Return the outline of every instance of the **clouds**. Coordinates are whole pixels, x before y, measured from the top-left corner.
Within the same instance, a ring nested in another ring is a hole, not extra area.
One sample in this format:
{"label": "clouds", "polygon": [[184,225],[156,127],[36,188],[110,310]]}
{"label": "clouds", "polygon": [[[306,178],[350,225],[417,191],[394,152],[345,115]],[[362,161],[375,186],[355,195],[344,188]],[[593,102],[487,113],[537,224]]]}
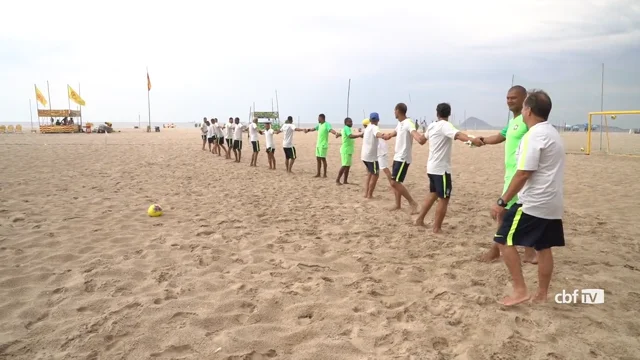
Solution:
{"label": "clouds", "polygon": [[[505,118],[504,94],[513,74],[532,82],[565,78],[566,88],[576,88],[584,71],[599,80],[599,62],[640,64],[640,52],[635,46],[640,43],[640,6],[632,0],[586,1],[573,0],[525,2],[499,1],[474,2],[468,1],[425,2],[421,1],[370,2],[329,0],[321,2],[277,1],[245,1],[223,2],[185,1],[179,3],[121,0],[93,4],[78,0],[37,1],[6,4],[8,16],[0,25],[0,106],[11,118],[25,118],[27,98],[33,97],[33,82],[44,90],[49,79],[53,106],[66,108],[66,84],[82,84],[82,96],[88,102],[83,114],[93,121],[132,121],[146,112],[146,65],[154,86],[151,95],[154,122],[196,121],[204,116],[245,116],[254,100],[260,108],[269,110],[277,87],[281,111],[312,122],[319,111],[327,114],[333,123],[345,117],[347,80],[352,77],[351,115],[375,110],[390,117],[394,103],[411,100],[410,113],[414,116],[432,116],[436,101],[451,101],[460,119],[463,112],[488,120]],[[571,91],[554,95],[554,105],[571,101],[571,110],[556,115],[564,118],[593,109],[592,100],[576,101]],[[626,82],[610,84],[612,89],[624,88],[626,98],[619,106],[632,107],[635,100],[631,79],[640,79],[631,64],[618,71],[627,71]]]}

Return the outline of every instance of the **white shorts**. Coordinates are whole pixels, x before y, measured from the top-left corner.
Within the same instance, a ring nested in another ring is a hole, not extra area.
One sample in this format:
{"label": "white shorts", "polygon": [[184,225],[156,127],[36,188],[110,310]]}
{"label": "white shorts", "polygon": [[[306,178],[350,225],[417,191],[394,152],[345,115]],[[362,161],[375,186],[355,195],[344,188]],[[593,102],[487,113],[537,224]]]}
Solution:
{"label": "white shorts", "polygon": [[384,155],[378,156],[378,159],[379,169],[382,170],[386,168],[388,168],[387,156],[386,154]]}

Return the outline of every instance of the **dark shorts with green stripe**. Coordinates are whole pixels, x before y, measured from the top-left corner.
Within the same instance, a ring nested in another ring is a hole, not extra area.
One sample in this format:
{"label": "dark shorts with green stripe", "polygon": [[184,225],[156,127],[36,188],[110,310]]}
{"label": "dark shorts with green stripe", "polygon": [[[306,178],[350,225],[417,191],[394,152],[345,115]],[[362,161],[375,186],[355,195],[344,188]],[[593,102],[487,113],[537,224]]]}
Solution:
{"label": "dark shorts with green stripe", "polygon": [[254,153],[258,153],[260,150],[260,146],[259,141],[251,141],[252,145],[252,148]]}
{"label": "dark shorts with green stripe", "polygon": [[448,198],[451,196],[452,186],[451,173],[445,173],[444,175],[432,174],[427,173],[430,183],[430,193],[436,193],[439,198]]}
{"label": "dark shorts with green stripe", "polygon": [[406,162],[396,161],[394,159],[392,166],[392,177],[395,182],[399,183],[403,183],[405,179],[407,172],[408,168],[410,164]]}
{"label": "dark shorts with green stripe", "polygon": [[554,247],[558,247],[565,246],[563,224],[561,219],[545,219],[526,214],[522,210],[522,204],[514,204],[505,214],[501,225],[494,237],[494,242],[509,246],[523,246],[533,248],[538,251]]}
{"label": "dark shorts with green stripe", "polygon": [[369,162],[367,161],[363,161],[368,172],[369,173],[373,175],[379,175],[379,166],[378,161]]}

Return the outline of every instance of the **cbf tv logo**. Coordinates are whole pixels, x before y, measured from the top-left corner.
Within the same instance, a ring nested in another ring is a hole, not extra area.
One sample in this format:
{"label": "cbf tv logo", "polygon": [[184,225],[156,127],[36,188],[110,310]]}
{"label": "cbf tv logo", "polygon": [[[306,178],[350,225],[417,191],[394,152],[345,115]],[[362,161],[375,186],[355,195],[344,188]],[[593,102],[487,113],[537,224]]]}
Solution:
{"label": "cbf tv logo", "polygon": [[585,304],[604,304],[604,289],[585,289],[579,290],[577,289],[572,292],[567,292],[564,289],[562,292],[555,295],[555,302],[561,304],[576,304],[580,303]]}

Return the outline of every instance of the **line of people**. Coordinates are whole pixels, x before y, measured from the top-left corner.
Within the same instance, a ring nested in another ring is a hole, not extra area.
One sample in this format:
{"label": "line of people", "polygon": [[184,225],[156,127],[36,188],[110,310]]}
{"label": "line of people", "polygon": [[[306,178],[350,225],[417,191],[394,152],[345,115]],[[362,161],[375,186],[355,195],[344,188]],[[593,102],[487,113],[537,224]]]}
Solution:
{"label": "line of people", "polygon": [[[546,301],[553,265],[551,247],[565,246],[562,220],[563,206],[564,147],[558,131],[547,121],[551,110],[551,98],[542,90],[528,92],[521,86],[514,86],[507,92],[507,104],[515,116],[499,134],[486,137],[474,137],[460,131],[448,121],[451,114],[451,106],[445,102],[436,106],[437,121],[428,125],[425,133],[420,133],[415,123],[407,115],[407,106],[403,103],[397,104],[394,109],[397,125],[392,132],[382,132],[379,127],[379,114],[374,112],[363,121],[364,131],[356,133],[352,130],[353,120],[346,117],[342,130],[338,132],[327,122],[324,114],[318,115],[318,124],[313,128],[298,128],[293,125],[292,116],[288,117],[281,129],[275,132],[267,122],[264,131],[258,128],[256,119],[248,126],[239,123],[239,118],[230,118],[228,124],[222,125],[214,118],[210,124],[206,119],[202,127],[203,151],[208,140],[212,152],[221,156],[221,149],[225,151],[227,159],[233,149],[236,163],[241,161],[243,131],[248,131],[253,152],[250,166],[256,166],[260,150],[259,135],[265,135],[270,170],[276,168],[273,134],[284,133],[283,143],[287,172],[290,172],[297,156],[292,136],[297,131],[318,133],[315,152],[317,167],[316,177],[327,177],[327,160],[329,133],[343,140],[340,148],[341,164],[336,181],[338,185],[347,184],[354,151],[355,139],[362,138],[361,159],[367,171],[365,198],[371,199],[381,172],[384,172],[395,198],[394,210],[401,209],[402,197],[407,200],[412,214],[419,214],[414,225],[425,226],[424,220],[431,208],[436,205],[433,233],[441,233],[452,190],[451,161],[453,142],[457,140],[477,147],[505,143],[505,180],[502,194],[491,209],[491,216],[498,224],[493,248],[480,259],[484,261],[494,261],[502,255],[513,280],[513,293],[499,302],[506,306],[515,305],[532,299],[538,302]],[[429,144],[429,155],[426,170],[429,181],[429,192],[421,209],[403,184],[412,160],[412,145],[414,140],[421,145]],[[539,287],[534,296],[529,296],[522,274],[520,258],[515,246],[525,246],[525,262],[539,264]],[[396,137],[393,161],[389,170],[386,141]],[[223,138],[226,134],[226,149]]]}

